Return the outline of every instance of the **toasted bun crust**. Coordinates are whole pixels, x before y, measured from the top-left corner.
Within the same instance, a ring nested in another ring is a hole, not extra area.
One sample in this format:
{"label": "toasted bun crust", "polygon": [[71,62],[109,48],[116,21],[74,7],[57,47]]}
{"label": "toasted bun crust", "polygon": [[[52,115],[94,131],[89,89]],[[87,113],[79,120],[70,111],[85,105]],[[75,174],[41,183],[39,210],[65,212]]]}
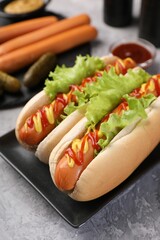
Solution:
{"label": "toasted bun crust", "polygon": [[[140,120],[127,127],[120,132],[112,141],[88,166],[83,172],[78,180],[74,190],[69,196],[74,199],[80,201],[88,201],[99,197],[107,193],[116,187],[126,179],[142,162],[151,152],[156,146],[160,140],[160,126],[159,122],[160,116],[160,96],[147,110],[148,118],[144,120]],[[54,172],[56,164],[62,155],[66,148],[71,142],[74,138],[70,133],[73,133],[72,129],[61,141],[59,144],[59,148],[65,141],[67,146],[64,146],[58,150],[58,145],[53,151],[50,156],[49,162],[51,175],[54,179]],[[77,133],[76,137],[82,135],[80,131],[85,129],[81,125],[81,129]],[[73,128],[75,132],[76,127],[80,126],[80,122]],[[81,123],[83,123],[82,119]]]}

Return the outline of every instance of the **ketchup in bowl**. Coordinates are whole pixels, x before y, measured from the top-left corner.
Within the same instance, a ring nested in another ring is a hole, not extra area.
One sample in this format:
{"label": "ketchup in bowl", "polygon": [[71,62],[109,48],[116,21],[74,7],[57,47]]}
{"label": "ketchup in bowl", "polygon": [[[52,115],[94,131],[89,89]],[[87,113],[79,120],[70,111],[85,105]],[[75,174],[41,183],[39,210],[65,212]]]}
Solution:
{"label": "ketchup in bowl", "polygon": [[144,68],[149,67],[152,63],[155,57],[156,53],[156,48],[151,43],[147,41],[142,39],[137,39],[139,40],[131,41],[123,40],[113,44],[112,45],[110,49],[111,53],[114,55],[119,57],[123,59],[129,57],[130,57],[140,66]]}

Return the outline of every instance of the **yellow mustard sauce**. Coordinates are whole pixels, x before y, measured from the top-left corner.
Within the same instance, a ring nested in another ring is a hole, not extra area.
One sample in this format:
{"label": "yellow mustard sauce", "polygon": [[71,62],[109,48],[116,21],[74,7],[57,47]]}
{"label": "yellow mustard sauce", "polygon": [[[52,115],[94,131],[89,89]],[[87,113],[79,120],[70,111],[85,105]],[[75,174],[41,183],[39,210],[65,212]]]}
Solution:
{"label": "yellow mustard sauce", "polygon": [[31,12],[38,9],[44,5],[44,1],[42,0],[15,0],[11,2],[5,6],[4,10],[6,13],[15,14],[19,14]]}

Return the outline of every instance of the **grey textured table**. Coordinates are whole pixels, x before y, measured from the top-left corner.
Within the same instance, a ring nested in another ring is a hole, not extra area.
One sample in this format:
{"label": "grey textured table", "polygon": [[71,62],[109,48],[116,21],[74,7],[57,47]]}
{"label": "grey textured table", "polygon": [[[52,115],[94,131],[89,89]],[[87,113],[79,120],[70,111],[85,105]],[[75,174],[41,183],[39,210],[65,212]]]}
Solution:
{"label": "grey textured table", "polygon": [[[160,167],[154,166],[151,176],[143,176],[150,179],[148,184],[139,185],[139,180],[134,184],[125,192],[121,194],[110,202],[107,206],[102,209],[82,226],[76,229],[72,227],[60,217],[58,213],[11,167],[0,157],[0,240],[28,240],[75,239],[79,240],[86,239],[114,239],[112,240],[121,239],[125,240],[132,239],[152,239],[156,240],[160,239],[160,191],[158,187],[160,183],[159,175]],[[103,0],[96,1],[88,0],[89,1],[71,0],[54,0],[49,4],[48,9],[69,17],[81,13],[88,13],[92,19],[92,23],[96,26],[99,32],[97,40],[92,43],[92,55],[101,56],[108,53],[108,47],[111,42],[118,38],[125,37],[133,38],[137,36],[138,30],[138,23],[137,19],[139,12],[139,7],[140,1],[135,1],[133,10],[135,19],[131,26],[123,28],[113,28],[103,23]],[[0,111],[0,137],[15,127],[15,121],[21,108],[16,108]],[[160,70],[158,64],[160,57],[160,53],[158,49],[153,71],[157,72]]]}

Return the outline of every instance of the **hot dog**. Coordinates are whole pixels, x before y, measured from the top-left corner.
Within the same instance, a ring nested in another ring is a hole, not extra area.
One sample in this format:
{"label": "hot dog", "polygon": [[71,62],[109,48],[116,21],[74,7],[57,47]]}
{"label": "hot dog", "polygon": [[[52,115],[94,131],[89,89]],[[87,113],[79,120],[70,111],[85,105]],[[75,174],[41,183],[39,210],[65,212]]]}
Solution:
{"label": "hot dog", "polygon": [[31,32],[49,25],[54,23],[58,21],[58,18],[53,16],[47,16],[45,17],[41,17],[33,19],[21,21],[22,22],[13,23],[6,26],[0,27],[0,43],[3,43],[18,36]]}
{"label": "hot dog", "polygon": [[[36,155],[42,162],[48,163],[49,155],[53,148],[60,140],[80,119],[84,117],[85,108],[87,103],[90,99],[92,93],[86,92],[86,86],[94,86],[104,71],[108,72],[112,65],[114,65],[117,73],[121,73],[125,74],[128,68],[133,67],[136,65],[134,61],[130,59],[121,60],[115,57],[105,57],[102,59],[96,57],[84,56],[78,56],[74,68],[58,67],[50,74],[54,79],[54,81],[47,80],[45,89],[30,100],[24,107],[18,117],[16,125],[16,137],[21,144],[28,149],[36,150]],[[83,101],[80,95],[84,92],[87,93]]]}
{"label": "hot dog", "polygon": [[[116,107],[112,106],[112,110],[106,108],[106,113],[101,114],[102,108],[100,102],[96,105],[101,97],[106,100],[104,92],[100,94],[101,96],[97,97],[90,102],[90,111],[94,105],[98,113],[98,118],[94,110],[89,113],[66,134],[52,151],[50,155],[49,162],[51,176],[55,184],[60,190],[65,192],[72,198],[79,201],[87,201],[95,199],[107,193],[116,187],[126,179],[140,164],[150,153],[158,143],[160,139],[160,127],[159,123],[160,113],[160,75],[155,75],[148,78],[146,82],[139,86],[132,89],[124,90],[124,94]],[[112,103],[114,97],[108,95],[109,102]]]}

